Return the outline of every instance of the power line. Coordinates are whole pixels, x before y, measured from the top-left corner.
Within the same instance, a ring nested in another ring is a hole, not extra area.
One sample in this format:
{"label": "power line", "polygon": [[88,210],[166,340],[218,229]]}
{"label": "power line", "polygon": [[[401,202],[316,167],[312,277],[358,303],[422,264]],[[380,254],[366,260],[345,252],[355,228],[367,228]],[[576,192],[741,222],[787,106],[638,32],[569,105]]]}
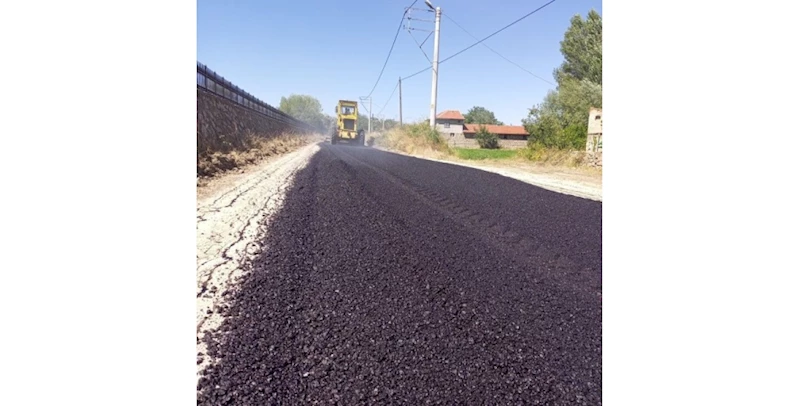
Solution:
{"label": "power line", "polygon": [[442,63],[456,56],[477,45],[497,34],[502,31],[517,23],[533,14],[551,4],[557,0],[550,0],[549,2],[543,5],[518,19],[504,27],[491,34],[468,47],[462,50],[439,62]]}
{"label": "power line", "polygon": [[[439,65],[470,49],[495,35],[502,31],[519,22],[549,5],[557,0],[551,0],[545,4],[507,25],[484,38],[471,45],[452,55],[440,61],[439,60]],[[412,77],[431,69],[431,66],[424,69],[406,77],[402,78],[402,81]]]}
{"label": "power line", "polygon": [[377,86],[386,67],[397,39],[400,31],[404,23],[404,20],[408,9],[412,8],[413,6],[418,0],[414,0],[412,4],[404,11],[398,27],[390,49],[380,73],[377,80],[374,85],[367,97],[370,97]]}
{"label": "power line", "polygon": [[402,80],[405,80],[422,73],[427,71],[431,69],[431,65],[430,67],[424,68],[424,69],[410,75],[406,77],[403,77]]}
{"label": "power line", "polygon": [[[535,74],[516,63],[507,58],[484,43],[481,44],[494,53],[508,62],[523,70],[533,76],[551,85],[555,85],[555,84]],[[469,32],[452,18],[448,14],[444,13],[444,16],[453,22],[457,26],[467,34],[476,40],[478,38]]]}
{"label": "power line", "polygon": [[383,107],[381,109],[377,114],[377,116],[381,115],[384,110],[385,109],[395,93],[395,92],[399,85],[399,84],[398,80],[397,83],[391,94],[388,99],[385,103]]}

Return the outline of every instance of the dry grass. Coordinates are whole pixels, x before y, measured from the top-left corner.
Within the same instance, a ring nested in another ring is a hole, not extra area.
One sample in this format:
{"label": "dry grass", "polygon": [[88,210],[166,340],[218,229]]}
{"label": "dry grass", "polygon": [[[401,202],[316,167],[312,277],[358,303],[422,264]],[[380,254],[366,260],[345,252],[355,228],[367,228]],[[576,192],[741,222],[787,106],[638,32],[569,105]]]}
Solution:
{"label": "dry grass", "polygon": [[518,157],[523,160],[530,161],[541,165],[561,167],[569,167],[573,168],[586,166],[586,151],[568,150],[563,150],[552,148],[547,148],[535,145],[519,150]]}
{"label": "dry grass", "polygon": [[375,134],[375,136],[367,139],[367,145],[374,145],[388,149],[403,152],[408,154],[435,157],[450,156],[453,152],[446,142],[437,131],[430,128],[428,124],[424,122],[413,124],[408,124],[401,128],[396,128],[389,130],[382,134]]}
{"label": "dry grass", "polygon": [[546,148],[539,145],[533,145],[525,148],[512,150],[495,150],[451,148],[437,131],[432,131],[426,121],[418,123],[406,125],[401,129],[395,128],[382,133],[376,133],[366,138],[367,145],[380,147],[385,149],[421,157],[460,162],[478,161],[498,165],[502,162],[509,165],[519,164],[519,168],[530,170],[535,167],[543,170],[562,168],[575,169],[585,173],[601,175],[602,168],[589,167],[585,151]]}
{"label": "dry grass", "polygon": [[266,138],[250,133],[243,138],[240,146],[233,148],[229,148],[224,152],[219,151],[199,153],[197,159],[197,178],[208,178],[217,176],[225,172],[257,163],[265,158],[286,153],[313,142],[320,141],[319,136],[309,136],[290,134],[285,134]]}

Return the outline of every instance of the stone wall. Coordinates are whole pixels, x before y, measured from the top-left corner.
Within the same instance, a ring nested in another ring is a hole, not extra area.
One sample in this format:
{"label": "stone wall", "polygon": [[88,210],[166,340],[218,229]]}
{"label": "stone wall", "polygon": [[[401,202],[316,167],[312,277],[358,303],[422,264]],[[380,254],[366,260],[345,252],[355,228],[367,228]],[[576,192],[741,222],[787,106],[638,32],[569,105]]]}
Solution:
{"label": "stone wall", "polygon": [[271,137],[287,133],[301,133],[287,124],[271,118],[201,88],[197,88],[197,148],[198,154],[218,151],[225,152],[246,147],[246,138],[248,134],[252,134],[263,137]]}
{"label": "stone wall", "polygon": [[588,166],[595,167],[602,167],[602,152],[589,153],[589,151],[586,155],[586,161]]}

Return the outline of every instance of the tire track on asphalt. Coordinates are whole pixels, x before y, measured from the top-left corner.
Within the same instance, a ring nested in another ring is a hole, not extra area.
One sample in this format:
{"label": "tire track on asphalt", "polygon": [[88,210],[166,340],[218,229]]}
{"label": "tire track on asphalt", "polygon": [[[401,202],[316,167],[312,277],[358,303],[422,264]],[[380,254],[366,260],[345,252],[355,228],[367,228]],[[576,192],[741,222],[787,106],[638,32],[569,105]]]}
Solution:
{"label": "tire track on asphalt", "polygon": [[[527,198],[519,213],[538,213],[537,217],[507,218],[489,208],[503,205],[489,185],[494,178],[458,169],[455,174],[466,177],[476,190],[463,192],[448,170],[433,166],[414,168],[414,160],[374,163],[367,150],[323,145],[307,167],[296,173],[294,184],[286,191],[284,205],[272,218],[260,253],[231,292],[222,312],[226,318],[205,343],[214,359],[198,380],[198,405],[253,404],[545,404],[550,405],[601,404],[601,302],[594,294],[596,288],[562,288],[560,283],[580,284],[576,277],[556,277],[543,257],[485,241],[494,234],[527,238],[570,260],[563,267],[579,267],[600,259],[600,240],[586,248],[586,260],[569,252],[600,231],[600,203],[572,203],[577,199],[505,182],[498,186],[509,196]],[[543,232],[562,243],[559,248],[540,236]],[[429,180],[412,176],[415,169],[428,174]],[[576,229],[581,217],[587,217],[586,230]]]}
{"label": "tire track on asphalt", "polygon": [[[433,189],[412,182],[394,175],[384,169],[380,168],[354,156],[353,151],[333,150],[333,154],[352,165],[364,166],[379,174],[387,180],[401,188],[445,217],[469,229],[482,238],[485,243],[502,252],[525,253],[529,256],[548,264],[547,277],[557,280],[562,288],[573,288],[573,279],[577,279],[582,283],[595,285],[596,282],[580,278],[580,272],[574,269],[575,262],[567,256],[557,253],[540,241],[526,236],[521,236],[516,232],[506,227],[485,213],[468,207],[464,204]],[[578,251],[574,254],[583,254]]]}

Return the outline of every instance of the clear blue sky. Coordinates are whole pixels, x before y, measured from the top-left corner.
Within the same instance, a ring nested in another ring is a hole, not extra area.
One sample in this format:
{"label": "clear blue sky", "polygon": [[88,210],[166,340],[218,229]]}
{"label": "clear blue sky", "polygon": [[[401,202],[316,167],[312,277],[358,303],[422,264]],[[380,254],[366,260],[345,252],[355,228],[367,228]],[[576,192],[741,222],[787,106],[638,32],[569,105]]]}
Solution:
{"label": "clear blue sky", "polygon": [[[357,99],[371,92],[386,58],[404,10],[413,0],[289,1],[235,1],[199,0],[197,4],[197,59],[229,80],[264,101],[277,107],[281,97],[294,93],[311,95],[319,99],[326,114],[333,114],[338,99]],[[501,58],[480,44],[440,65],[437,112],[454,109],[464,113],[473,106],[482,106],[494,112],[498,119],[508,124],[520,125],[529,108],[541,101],[549,89],[555,88]],[[559,0],[483,42],[502,55],[533,73],[553,83],[552,71],[562,62],[559,44],[572,16],[578,14],[584,17],[591,8],[601,13],[601,0]],[[440,51],[441,61],[477,41],[446,18],[447,14],[474,36],[481,39],[544,4],[548,0],[435,0],[432,4],[442,8]],[[430,65],[411,35],[404,28],[400,33],[382,77],[372,95],[375,116],[388,101],[383,116],[398,119],[398,91],[387,101],[400,76],[405,77]],[[431,87],[431,70],[402,82],[404,122],[428,119]],[[412,21],[410,27],[433,30],[433,22]],[[434,13],[414,11],[409,16],[434,21]],[[422,48],[432,58],[433,41],[431,36]],[[429,32],[411,31],[416,40],[421,43]],[[426,10],[423,0],[419,0],[414,7]]]}

